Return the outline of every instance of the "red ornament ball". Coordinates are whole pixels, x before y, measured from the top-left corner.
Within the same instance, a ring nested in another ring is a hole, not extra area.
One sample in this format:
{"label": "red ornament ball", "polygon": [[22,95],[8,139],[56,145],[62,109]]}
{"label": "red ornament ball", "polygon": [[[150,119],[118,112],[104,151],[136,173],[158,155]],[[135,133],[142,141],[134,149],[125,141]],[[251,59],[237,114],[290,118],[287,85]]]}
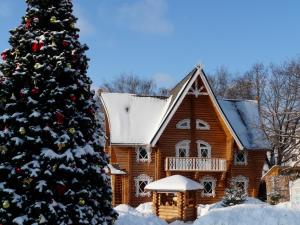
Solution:
{"label": "red ornament ball", "polygon": [[88,111],[90,114],[94,114],[95,112],[95,111],[91,106],[89,109],[88,107]]}
{"label": "red ornament ball", "polygon": [[38,87],[33,87],[35,88],[32,88],[31,92],[34,96],[35,95],[39,93],[39,88]]}
{"label": "red ornament ball", "polygon": [[38,42],[36,41],[32,43],[32,50],[33,52],[37,52],[41,50],[41,49],[44,45],[44,43],[42,41]]}
{"label": "red ornament ball", "polygon": [[27,30],[28,29],[31,27],[31,21],[32,20],[28,19],[27,18],[25,26]]}
{"label": "red ornament ball", "polygon": [[37,52],[39,50],[39,46],[38,42],[33,42],[32,45],[32,50],[33,52]]}
{"label": "red ornament ball", "polygon": [[59,184],[57,184],[55,188],[56,190],[59,195],[59,196],[63,196],[66,191],[66,189],[67,189],[65,185]]}
{"label": "red ornament ball", "polygon": [[63,42],[63,46],[66,47],[68,47],[70,44],[70,42],[65,40]]}
{"label": "red ornament ball", "polygon": [[73,102],[76,102],[77,98],[75,95],[71,95],[70,98]]}
{"label": "red ornament ball", "polygon": [[15,170],[17,174],[18,174],[22,173],[22,169],[18,167],[15,169]]}
{"label": "red ornament ball", "polygon": [[7,53],[6,52],[2,52],[1,55],[2,59],[5,60],[7,59]]}
{"label": "red ornament ball", "polygon": [[64,122],[64,116],[61,112],[57,112],[56,115],[56,119],[58,124],[63,124]]}

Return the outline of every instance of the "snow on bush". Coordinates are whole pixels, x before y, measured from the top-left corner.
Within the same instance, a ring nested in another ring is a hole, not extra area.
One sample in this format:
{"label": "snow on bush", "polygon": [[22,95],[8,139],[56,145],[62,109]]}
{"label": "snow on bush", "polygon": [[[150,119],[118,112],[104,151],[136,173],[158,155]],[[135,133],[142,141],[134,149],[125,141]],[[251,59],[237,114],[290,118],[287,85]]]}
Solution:
{"label": "snow on bush", "polygon": [[227,206],[231,206],[243,203],[246,199],[247,195],[246,195],[244,190],[235,186],[234,184],[231,184],[230,187],[225,189],[225,193],[223,199],[222,205],[226,207]]}

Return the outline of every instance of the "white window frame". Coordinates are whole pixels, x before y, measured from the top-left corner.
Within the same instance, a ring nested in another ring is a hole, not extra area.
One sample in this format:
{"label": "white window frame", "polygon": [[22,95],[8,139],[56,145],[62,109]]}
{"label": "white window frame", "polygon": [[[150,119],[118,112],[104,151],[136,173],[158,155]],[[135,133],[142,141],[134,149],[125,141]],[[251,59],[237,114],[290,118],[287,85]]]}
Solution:
{"label": "white window frame", "polygon": [[[178,129],[190,129],[191,127],[191,123],[190,119],[182,119],[184,120],[179,120],[181,121],[177,122],[176,127]],[[187,126],[182,125],[185,123],[187,123]]]}
{"label": "white window frame", "polygon": [[135,194],[136,197],[150,197],[151,195],[151,193],[150,192],[146,192],[146,191],[141,192],[140,187],[140,182],[146,182],[146,185],[153,181],[153,178],[145,174],[140,174],[140,175],[134,178],[135,184],[136,193]]}
{"label": "white window frame", "polygon": [[216,190],[215,192],[216,186],[216,180],[217,182],[216,178],[215,178],[211,176],[205,176],[201,178],[200,182],[204,187],[206,181],[207,182],[211,182],[212,184],[212,188],[211,186],[212,192],[213,193],[205,193],[203,188],[203,191],[202,189],[201,196],[204,197],[215,197],[216,195]]}
{"label": "white window frame", "polygon": [[[135,150],[136,150],[136,162],[151,162],[151,156],[152,150],[150,146],[137,146]],[[140,154],[141,148],[144,148],[146,150],[147,154],[147,158],[140,158]]]}
{"label": "white window frame", "polygon": [[[201,130],[210,130],[210,126],[207,122],[200,119],[196,119],[196,129]],[[199,126],[199,122],[200,123],[203,125],[205,126],[203,127],[204,126]]]}
{"label": "white window frame", "polygon": [[[208,143],[202,140],[198,140],[196,141],[197,145],[198,157],[202,157],[201,155],[201,151],[202,149],[206,149],[207,151],[207,155],[209,156],[205,157],[202,158],[211,158],[211,145]],[[201,144],[206,146],[204,147],[205,146],[200,146],[202,145]]]}
{"label": "white window frame", "polygon": [[180,157],[180,149],[184,148],[186,151],[186,156],[184,157],[189,157],[190,143],[192,141],[188,140],[184,140],[179,142],[178,142],[175,147],[176,151],[176,157]]}
{"label": "white window frame", "polygon": [[249,180],[248,178],[242,175],[237,175],[239,176],[234,177],[231,179],[231,183],[234,185],[236,185],[237,182],[243,182],[244,184],[245,194],[248,194],[248,190]]}
{"label": "white window frame", "polygon": [[[248,155],[247,151],[243,150],[244,151],[238,151],[238,150],[234,152],[234,165],[247,165],[248,163],[247,161]],[[237,155],[238,157],[238,153],[243,153],[244,157],[244,162],[239,161]]]}

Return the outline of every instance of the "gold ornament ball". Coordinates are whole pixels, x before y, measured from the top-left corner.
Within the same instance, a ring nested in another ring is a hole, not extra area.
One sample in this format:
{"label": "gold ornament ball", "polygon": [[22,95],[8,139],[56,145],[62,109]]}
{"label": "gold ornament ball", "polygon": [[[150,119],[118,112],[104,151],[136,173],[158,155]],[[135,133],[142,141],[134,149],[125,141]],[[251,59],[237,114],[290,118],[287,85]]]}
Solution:
{"label": "gold ornament ball", "polygon": [[39,63],[37,63],[34,65],[34,69],[37,70],[41,68],[43,66]]}
{"label": "gold ornament ball", "polygon": [[28,185],[30,185],[33,180],[32,178],[26,178],[23,180],[23,184]]}
{"label": "gold ornament ball", "polygon": [[50,19],[50,23],[56,23],[57,21],[56,17],[54,16],[53,15]]}
{"label": "gold ornament ball", "polygon": [[4,146],[0,146],[0,150],[1,154],[5,154],[7,151],[7,147],[3,145]]}
{"label": "gold ornament ball", "polygon": [[57,165],[56,163],[52,168],[52,171],[55,172],[56,171],[58,166]]}
{"label": "gold ornament ball", "polygon": [[69,131],[72,135],[73,134],[76,132],[75,128],[70,128]]}
{"label": "gold ornament ball", "polygon": [[58,149],[61,150],[65,147],[65,143],[59,143],[58,145]]}
{"label": "gold ornament ball", "polygon": [[5,200],[2,205],[4,209],[8,209],[10,206],[10,204],[8,200]]}
{"label": "gold ornament ball", "polygon": [[26,131],[24,127],[22,127],[19,129],[19,133],[22,135],[26,134]]}
{"label": "gold ornament ball", "polygon": [[73,66],[69,63],[67,63],[67,67],[71,69],[72,67]]}
{"label": "gold ornament ball", "polygon": [[81,206],[85,205],[85,200],[82,198],[79,199],[79,203]]}

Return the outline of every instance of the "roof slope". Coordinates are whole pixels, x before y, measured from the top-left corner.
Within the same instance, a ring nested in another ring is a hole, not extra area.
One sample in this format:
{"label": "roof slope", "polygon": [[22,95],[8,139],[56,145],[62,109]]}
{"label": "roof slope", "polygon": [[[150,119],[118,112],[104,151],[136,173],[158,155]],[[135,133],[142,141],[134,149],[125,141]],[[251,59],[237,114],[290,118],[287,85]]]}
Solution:
{"label": "roof slope", "polygon": [[171,192],[181,191],[196,190],[203,189],[203,185],[195,181],[183,176],[179,175],[174,175],[172,176],[166,177],[156,181],[150,183],[145,186],[146,191],[147,190],[164,191],[173,191]]}
{"label": "roof slope", "polygon": [[149,144],[153,136],[160,124],[167,110],[170,103],[170,98],[150,97],[124,93],[101,93],[101,97],[109,120],[111,144]]}
{"label": "roof slope", "polygon": [[259,117],[257,101],[251,100],[233,100],[217,99],[224,113],[235,132],[245,148],[248,149],[270,149],[271,147],[264,134],[259,127],[260,122]]}

